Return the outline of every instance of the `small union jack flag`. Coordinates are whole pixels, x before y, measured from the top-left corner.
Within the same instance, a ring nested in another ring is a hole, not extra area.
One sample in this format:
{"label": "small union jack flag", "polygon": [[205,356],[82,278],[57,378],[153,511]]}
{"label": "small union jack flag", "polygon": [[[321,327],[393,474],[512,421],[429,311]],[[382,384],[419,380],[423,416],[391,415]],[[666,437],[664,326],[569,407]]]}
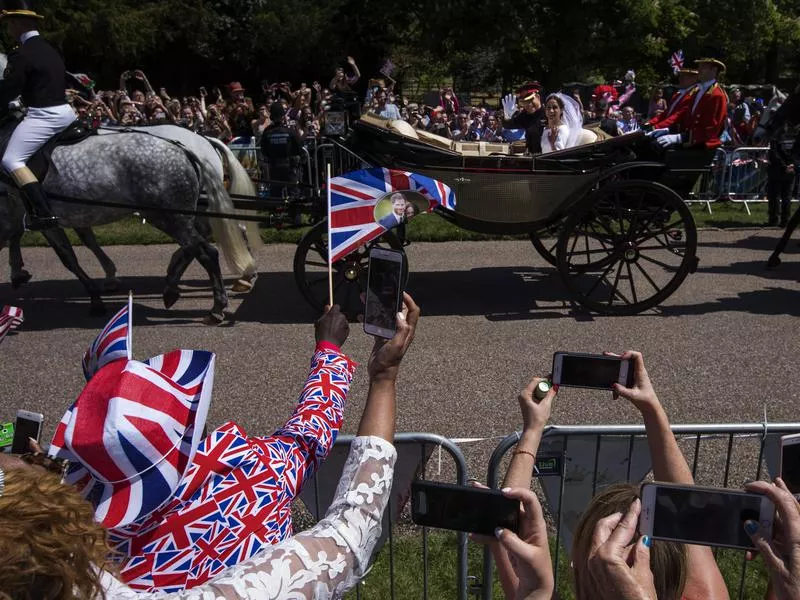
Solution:
{"label": "small union jack flag", "polygon": [[214,354],[205,351],[176,350],[150,360],[150,365],[132,360],[114,361],[98,371],[58,425],[49,452],[51,456],[68,459],[71,465],[64,479],[95,505],[95,519],[107,528],[123,526],[148,515],[172,498],[189,466],[200,441],[210,403],[214,369]]}
{"label": "small union jack flag", "polygon": [[331,179],[329,183],[329,234],[330,260],[332,264],[388,230],[375,219],[375,207],[380,200],[395,192],[415,192],[428,201],[427,213],[431,211],[438,205],[454,211],[456,203],[455,194],[448,186],[441,182],[419,174],[382,168],[375,168],[352,172]]}
{"label": "small union jack flag", "polygon": [[668,62],[672,69],[674,74],[676,74],[683,68],[684,64],[684,55],[682,50],[677,50],[671,54],[670,58]]}
{"label": "small union jack flag", "polygon": [[5,305],[0,313],[0,342],[2,342],[6,335],[12,330],[18,327],[23,321],[23,312],[21,308]]}
{"label": "small union jack flag", "polygon": [[132,356],[132,294],[129,294],[128,303],[109,322],[88,348],[83,357],[82,364],[85,377],[87,381],[104,366],[115,360],[124,359],[130,360]]}

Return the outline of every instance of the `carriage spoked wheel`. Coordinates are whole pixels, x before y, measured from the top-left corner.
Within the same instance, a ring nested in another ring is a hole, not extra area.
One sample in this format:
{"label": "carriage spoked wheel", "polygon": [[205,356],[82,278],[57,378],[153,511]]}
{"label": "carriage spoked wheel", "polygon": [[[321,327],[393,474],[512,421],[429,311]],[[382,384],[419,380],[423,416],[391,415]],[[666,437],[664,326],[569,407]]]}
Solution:
{"label": "carriage spoked wheel", "polygon": [[636,314],[660,304],[678,288],[688,274],[696,269],[697,232],[692,214],[678,195],[666,186],[648,181],[630,180],[610,183],[594,191],[576,205],[564,222],[556,251],[560,276],[575,300],[592,311],[618,315]]}
{"label": "carriage spoked wheel", "polygon": [[553,266],[557,266],[557,259],[556,252],[560,235],[562,231],[563,223],[563,219],[543,229],[535,231],[529,233],[530,241],[540,256]]}
{"label": "carriage spoked wheel", "polygon": [[[313,226],[300,241],[294,257],[294,269],[295,281],[303,296],[310,305],[321,312],[329,300],[327,260],[328,256],[327,219]],[[403,245],[400,239],[391,231],[379,238],[359,248],[333,265],[333,277],[334,301],[351,320],[355,320],[358,315],[363,313],[363,305],[360,295],[367,290],[367,276],[370,250],[374,247],[381,247],[402,250]],[[408,260],[403,261],[403,280],[405,285],[408,277]]]}

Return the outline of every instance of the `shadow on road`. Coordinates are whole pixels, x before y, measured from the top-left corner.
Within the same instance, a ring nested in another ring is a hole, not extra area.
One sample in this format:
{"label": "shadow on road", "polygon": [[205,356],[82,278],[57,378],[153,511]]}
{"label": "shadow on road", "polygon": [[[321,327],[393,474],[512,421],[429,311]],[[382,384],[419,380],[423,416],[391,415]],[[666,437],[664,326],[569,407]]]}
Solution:
{"label": "shadow on road", "polygon": [[[517,321],[559,318],[587,321],[597,318],[567,299],[567,292],[554,268],[486,267],[463,271],[411,273],[407,288],[428,316],[483,316],[490,321]],[[11,290],[9,285],[0,285],[0,304],[14,304],[25,308],[25,330],[49,330],[63,328],[97,329],[124,304],[129,289],[133,291],[135,301],[134,326],[200,324],[213,302],[207,280],[195,279],[181,282],[182,298],[170,309],[164,309],[161,300],[163,277],[129,277],[123,279],[121,291],[104,297],[108,311],[106,317],[89,317],[89,306],[82,286],[75,280],[32,281],[19,290]],[[800,292],[780,288],[781,281],[796,281],[800,276],[800,261],[787,260],[778,270],[766,271],[761,261],[735,263],[731,265],[700,268],[700,273],[758,275],[774,282],[775,286],[699,304],[665,307],[645,312],[642,316],[689,316],[724,311],[733,311],[769,315],[781,314],[800,315]],[[229,314],[223,327],[245,322],[288,324],[313,322],[319,314],[306,303],[297,288],[291,272],[261,273],[251,294],[231,297],[241,301],[235,312]]]}

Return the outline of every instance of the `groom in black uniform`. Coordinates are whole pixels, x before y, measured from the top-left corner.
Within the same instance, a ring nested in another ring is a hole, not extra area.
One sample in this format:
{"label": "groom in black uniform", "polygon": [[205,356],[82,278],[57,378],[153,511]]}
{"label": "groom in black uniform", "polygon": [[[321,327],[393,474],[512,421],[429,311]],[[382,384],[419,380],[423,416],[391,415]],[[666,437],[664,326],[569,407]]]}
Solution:
{"label": "groom in black uniform", "polygon": [[522,85],[516,94],[523,111],[517,111],[517,99],[513,94],[509,94],[502,99],[504,115],[503,127],[507,129],[523,129],[526,133],[526,149],[531,154],[538,154],[542,153],[541,144],[541,138],[546,120],[541,100],[541,85],[537,82],[531,82]]}
{"label": "groom in black uniform", "polygon": [[0,3],[0,19],[5,26],[10,38],[16,40],[19,44],[8,57],[8,63],[0,87],[0,114],[7,112],[9,103],[20,95],[27,110],[26,116],[13,132],[2,159],[2,165],[20,190],[27,213],[27,227],[32,230],[50,229],[58,226],[57,218],[52,215],[47,198],[41,184],[27,166],[27,162],[35,152],[54,136],[64,130],[75,121],[75,113],[66,101],[66,69],[62,58],[56,50],[38,34],[37,25],[43,17],[32,10],[26,0],[8,0]]}

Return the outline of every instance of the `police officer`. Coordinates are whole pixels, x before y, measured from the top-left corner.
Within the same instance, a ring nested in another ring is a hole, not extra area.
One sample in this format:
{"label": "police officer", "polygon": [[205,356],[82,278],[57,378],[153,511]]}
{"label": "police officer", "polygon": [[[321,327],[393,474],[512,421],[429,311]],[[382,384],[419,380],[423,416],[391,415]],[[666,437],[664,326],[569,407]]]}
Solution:
{"label": "police officer", "polygon": [[[267,161],[269,168],[270,180],[297,183],[298,179],[297,175],[302,145],[298,133],[286,126],[286,110],[280,101],[275,101],[270,108],[270,117],[272,124],[264,132],[261,143],[262,155]],[[276,196],[282,196],[287,186],[278,186]]]}
{"label": "police officer", "polygon": [[517,111],[516,100],[512,94],[508,94],[502,100],[504,115],[503,128],[508,129],[523,129],[526,133],[526,150],[532,154],[538,154],[542,152],[541,145],[541,138],[546,120],[541,100],[541,85],[537,82],[529,82],[520,88],[517,95],[523,110]]}
{"label": "police officer", "polygon": [[0,17],[10,37],[19,41],[19,46],[8,56],[8,63],[0,88],[0,112],[6,111],[10,102],[20,95],[27,109],[27,115],[14,131],[2,159],[2,165],[19,188],[28,213],[27,228],[33,230],[44,230],[58,226],[57,218],[52,215],[47,198],[40,183],[26,165],[31,156],[55,135],[66,129],[77,118],[70,105],[66,103],[66,71],[62,56],[38,33],[37,24],[43,17],[32,10],[26,0],[5,0],[0,11]]}

